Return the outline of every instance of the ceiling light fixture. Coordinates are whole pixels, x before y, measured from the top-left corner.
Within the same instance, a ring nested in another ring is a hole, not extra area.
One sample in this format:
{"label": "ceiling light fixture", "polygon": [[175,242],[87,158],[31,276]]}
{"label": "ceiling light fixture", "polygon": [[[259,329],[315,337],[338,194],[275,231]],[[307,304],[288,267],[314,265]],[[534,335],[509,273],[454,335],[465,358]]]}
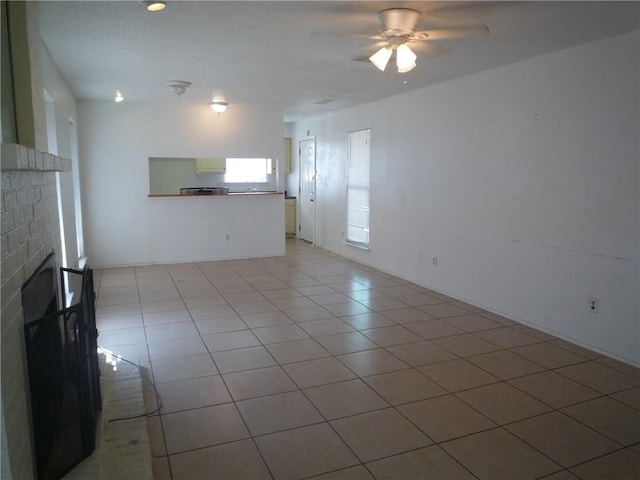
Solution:
{"label": "ceiling light fixture", "polygon": [[123,101],[124,99],[124,97],[119,90],[118,90],[115,95],[114,100],[117,103],[119,103]]}
{"label": "ceiling light fixture", "polygon": [[227,108],[228,107],[228,103],[222,101],[216,100],[209,103],[209,104],[214,111],[219,114],[223,113]]}
{"label": "ceiling light fixture", "polygon": [[409,47],[405,42],[397,46],[393,45],[383,47],[370,57],[369,59],[379,70],[384,71],[392,55],[393,50],[396,49],[396,62],[399,73],[405,73],[416,67],[415,61],[417,57],[413,51]]}
{"label": "ceiling light fixture", "polygon": [[368,58],[379,70],[384,71],[389,60],[392,54],[392,49],[388,47],[383,47],[374,54]]}
{"label": "ceiling light fixture", "polygon": [[163,10],[166,8],[167,4],[165,1],[145,1],[143,2],[145,5],[147,10],[151,12],[155,12]]}
{"label": "ceiling light fixture", "polygon": [[190,82],[178,80],[172,80],[167,82],[167,87],[174,93],[179,97],[184,94],[187,89],[191,84]]}
{"label": "ceiling light fixture", "polygon": [[396,52],[396,60],[399,73],[405,73],[411,70],[416,67],[415,61],[417,57],[413,51],[409,48],[407,44],[403,44],[398,46]]}

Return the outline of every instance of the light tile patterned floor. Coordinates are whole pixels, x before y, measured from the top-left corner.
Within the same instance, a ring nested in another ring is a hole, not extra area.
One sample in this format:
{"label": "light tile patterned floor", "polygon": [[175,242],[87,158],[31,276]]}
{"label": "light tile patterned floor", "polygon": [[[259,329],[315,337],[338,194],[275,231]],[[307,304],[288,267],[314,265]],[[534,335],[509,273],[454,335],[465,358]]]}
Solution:
{"label": "light tile patterned floor", "polygon": [[[433,479],[563,479],[640,478],[640,374],[639,370],[531,328],[295,240],[287,240],[287,256],[281,257],[97,270],[99,344],[142,365],[154,379],[163,403],[161,413],[148,419],[156,479]],[[145,390],[149,410],[154,409],[154,395]]]}

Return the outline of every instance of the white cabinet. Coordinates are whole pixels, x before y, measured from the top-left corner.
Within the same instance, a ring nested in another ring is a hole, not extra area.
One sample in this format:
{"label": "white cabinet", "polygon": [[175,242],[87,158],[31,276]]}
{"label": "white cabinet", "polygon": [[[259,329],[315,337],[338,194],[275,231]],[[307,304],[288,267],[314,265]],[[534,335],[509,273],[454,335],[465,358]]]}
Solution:
{"label": "white cabinet", "polygon": [[285,231],[286,237],[296,237],[296,198],[285,198]]}
{"label": "white cabinet", "polygon": [[196,174],[222,173],[226,172],[226,158],[196,158]]}

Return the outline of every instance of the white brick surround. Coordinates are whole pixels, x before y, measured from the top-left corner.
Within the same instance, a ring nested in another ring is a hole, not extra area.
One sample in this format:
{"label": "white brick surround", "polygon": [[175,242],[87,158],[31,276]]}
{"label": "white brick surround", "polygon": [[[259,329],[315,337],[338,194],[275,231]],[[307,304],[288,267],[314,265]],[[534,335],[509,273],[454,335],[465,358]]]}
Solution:
{"label": "white brick surround", "polygon": [[24,356],[23,319],[20,287],[51,251],[56,253],[57,262],[61,260],[59,219],[55,171],[66,171],[70,169],[70,161],[18,145],[2,144],[1,197],[1,297],[2,301],[0,325],[1,329],[1,359],[2,369],[1,386],[3,418],[7,443],[3,447],[3,460],[10,459],[10,465],[2,465],[3,475],[10,472],[10,479],[33,479],[31,434],[25,362]]}

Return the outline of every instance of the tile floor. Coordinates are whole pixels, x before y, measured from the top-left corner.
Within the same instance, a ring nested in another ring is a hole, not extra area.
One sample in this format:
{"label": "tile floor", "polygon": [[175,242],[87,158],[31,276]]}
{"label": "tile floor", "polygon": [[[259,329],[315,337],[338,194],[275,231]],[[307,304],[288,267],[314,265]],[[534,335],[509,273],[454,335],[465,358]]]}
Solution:
{"label": "tile floor", "polygon": [[[640,479],[640,374],[639,370],[531,328],[295,240],[287,240],[287,256],[266,258],[97,270],[99,344],[143,366],[156,383],[163,409],[148,419],[156,479],[487,479]],[[154,395],[149,387],[145,391],[149,410],[154,408]]]}

